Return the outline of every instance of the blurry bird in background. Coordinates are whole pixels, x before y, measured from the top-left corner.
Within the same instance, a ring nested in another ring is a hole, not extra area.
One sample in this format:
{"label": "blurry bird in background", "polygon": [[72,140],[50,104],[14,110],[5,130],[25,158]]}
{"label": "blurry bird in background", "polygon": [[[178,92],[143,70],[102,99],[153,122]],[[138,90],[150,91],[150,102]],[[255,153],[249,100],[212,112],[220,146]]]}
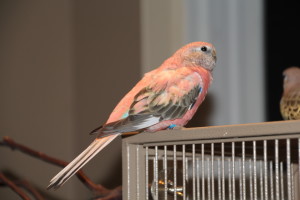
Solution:
{"label": "blurry bird in background", "polygon": [[280,109],[282,116],[285,120],[295,120],[300,119],[300,68],[296,67],[290,67],[283,72],[284,79],[283,84],[283,94],[280,103]]}
{"label": "blurry bird in background", "polygon": [[153,132],[166,129],[171,129],[183,127],[193,116],[205,97],[208,89],[212,81],[212,72],[216,63],[216,51],[212,44],[204,42],[194,42],[184,46],[175,52],[173,56],[164,61],[161,66],[154,70],[145,74],[144,76],[133,88],[119,103],[112,112],[107,123],[91,132],[99,134],[96,139],[78,156],[54,177],[50,182],[48,189],[52,188],[57,189],[79,170],[91,159],[114,139],[123,133],[136,131],[139,132]]}

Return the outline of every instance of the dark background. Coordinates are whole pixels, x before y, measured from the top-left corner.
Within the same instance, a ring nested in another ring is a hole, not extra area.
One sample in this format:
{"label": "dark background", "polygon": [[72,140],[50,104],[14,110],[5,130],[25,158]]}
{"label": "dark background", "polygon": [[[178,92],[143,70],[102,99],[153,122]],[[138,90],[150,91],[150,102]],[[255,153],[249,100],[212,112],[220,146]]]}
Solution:
{"label": "dark background", "polygon": [[299,50],[300,42],[299,20],[300,12],[300,7],[297,1],[290,2],[280,1],[275,1],[267,0],[265,4],[265,36],[266,74],[266,89],[267,95],[266,97],[267,121],[273,121],[282,120],[279,109],[279,104],[282,93],[282,72],[287,68],[291,66],[300,66],[300,54]]}

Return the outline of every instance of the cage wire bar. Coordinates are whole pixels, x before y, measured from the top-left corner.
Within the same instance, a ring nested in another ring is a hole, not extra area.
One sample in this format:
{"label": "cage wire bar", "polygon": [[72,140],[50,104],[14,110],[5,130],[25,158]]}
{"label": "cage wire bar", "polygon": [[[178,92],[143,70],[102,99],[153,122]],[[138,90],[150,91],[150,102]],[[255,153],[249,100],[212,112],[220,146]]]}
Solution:
{"label": "cage wire bar", "polygon": [[123,139],[123,198],[129,200],[174,200],[247,200],[279,200],[283,199],[292,200],[300,199],[300,120],[291,121],[271,122],[251,124],[234,125],[170,130],[153,133],[144,133]]}

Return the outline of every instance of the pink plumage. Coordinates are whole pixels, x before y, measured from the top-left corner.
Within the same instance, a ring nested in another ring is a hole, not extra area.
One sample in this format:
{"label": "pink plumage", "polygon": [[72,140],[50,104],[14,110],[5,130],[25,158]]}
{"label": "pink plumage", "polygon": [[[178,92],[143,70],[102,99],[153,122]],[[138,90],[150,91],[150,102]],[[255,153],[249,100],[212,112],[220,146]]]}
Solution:
{"label": "pink plumage", "polygon": [[205,42],[193,42],[181,48],[172,56],[163,62],[161,66],[154,70],[145,74],[143,78],[132,88],[117,105],[104,125],[94,130],[93,133],[98,133],[97,138],[78,156],[67,166],[52,179],[48,188],[58,188],[63,184],[92,158],[115,138],[122,133],[135,131],[140,132],[154,132],[160,130],[183,127],[193,116],[205,97],[212,80],[212,71],[215,66],[216,60],[216,52],[213,45]]}

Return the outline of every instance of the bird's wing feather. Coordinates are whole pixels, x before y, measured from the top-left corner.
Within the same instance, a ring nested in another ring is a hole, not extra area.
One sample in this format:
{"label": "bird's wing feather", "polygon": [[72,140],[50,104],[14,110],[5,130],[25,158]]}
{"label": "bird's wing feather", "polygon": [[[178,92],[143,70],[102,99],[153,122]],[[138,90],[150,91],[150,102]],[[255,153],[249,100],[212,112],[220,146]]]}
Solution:
{"label": "bird's wing feather", "polygon": [[202,90],[202,83],[201,78],[198,74],[194,73],[184,77],[180,77],[172,81],[171,87],[167,84],[163,87],[158,88],[154,86],[152,87],[146,86],[135,95],[134,100],[131,105],[128,113],[128,117],[119,120],[114,122],[109,123],[103,126],[98,137],[102,137],[116,133],[130,132],[144,129],[160,122],[164,120],[170,120],[179,118],[183,117],[188,110],[192,108]]}
{"label": "bird's wing feather", "polygon": [[51,189],[52,188],[57,189],[60,187],[71,177],[78,171],[90,160],[100,151],[104,148],[120,134],[116,134],[108,137],[103,138],[94,140],[88,147],[71,162],[62,170],[55,176],[51,179],[50,183],[47,189]]}
{"label": "bird's wing feather", "polygon": [[291,92],[283,97],[281,100],[280,105],[281,113],[284,118],[289,120],[300,119],[300,101],[298,97],[300,96],[300,89],[299,91]]}

